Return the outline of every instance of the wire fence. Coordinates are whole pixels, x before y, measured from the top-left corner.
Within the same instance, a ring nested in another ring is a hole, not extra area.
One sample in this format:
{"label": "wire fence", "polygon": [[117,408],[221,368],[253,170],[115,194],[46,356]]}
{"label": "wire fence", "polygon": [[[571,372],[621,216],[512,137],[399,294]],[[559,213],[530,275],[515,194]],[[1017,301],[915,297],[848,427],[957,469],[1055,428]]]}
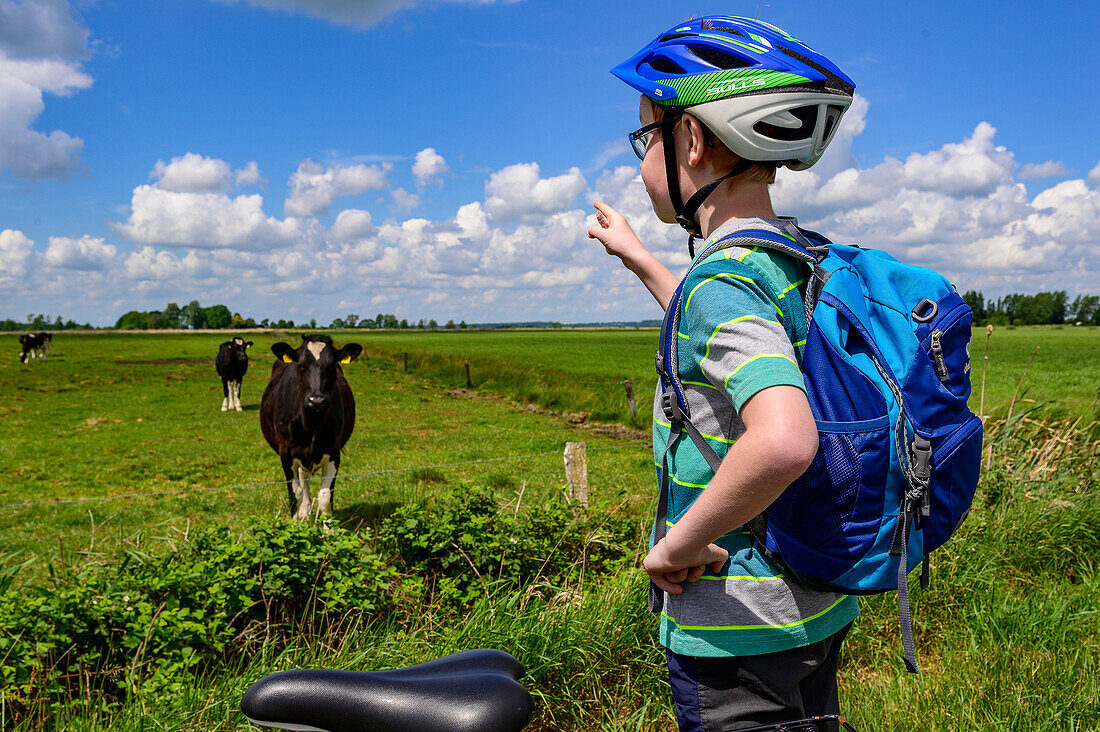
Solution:
{"label": "wire fence", "polygon": [[[0,504],[0,509],[69,505],[104,502],[129,498],[144,498],[243,489],[261,486],[286,485],[286,479],[221,486],[121,494],[106,496],[81,498],[77,499]],[[340,473],[336,476],[342,480],[425,470],[457,467],[485,463],[530,459],[552,455],[562,455],[562,451],[557,450],[530,454],[484,458],[465,461],[354,473]],[[624,449],[638,447],[649,447],[649,442],[638,442],[629,444],[586,448],[591,452]]]}

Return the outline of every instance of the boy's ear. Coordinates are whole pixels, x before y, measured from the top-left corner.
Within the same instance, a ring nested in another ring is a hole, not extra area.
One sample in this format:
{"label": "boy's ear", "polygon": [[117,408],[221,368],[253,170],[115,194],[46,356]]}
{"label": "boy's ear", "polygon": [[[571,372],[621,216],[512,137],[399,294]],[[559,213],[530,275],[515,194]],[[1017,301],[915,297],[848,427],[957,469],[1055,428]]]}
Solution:
{"label": "boy's ear", "polygon": [[279,342],[272,345],[271,349],[274,355],[282,361],[286,363],[292,363],[296,362],[297,351],[284,342]]}
{"label": "boy's ear", "polygon": [[349,343],[339,350],[338,355],[338,361],[343,364],[349,363],[360,355],[363,349],[361,345],[354,343]]}
{"label": "boy's ear", "polygon": [[684,114],[681,121],[681,125],[688,133],[688,151],[687,162],[694,167],[702,162],[707,146],[706,131],[701,121],[692,114]]}

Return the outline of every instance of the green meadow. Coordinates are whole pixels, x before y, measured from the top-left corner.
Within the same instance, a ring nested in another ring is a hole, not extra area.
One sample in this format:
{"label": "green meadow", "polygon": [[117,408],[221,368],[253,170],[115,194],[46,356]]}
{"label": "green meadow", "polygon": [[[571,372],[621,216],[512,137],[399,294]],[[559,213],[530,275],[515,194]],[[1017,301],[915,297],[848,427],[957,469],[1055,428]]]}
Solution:
{"label": "green meadow", "polygon": [[[515,654],[529,670],[524,682],[537,700],[532,730],[669,730],[675,728],[640,565],[655,495],[648,437],[656,330],[336,332],[336,342],[361,342],[365,356],[344,368],[357,400],[357,422],[336,482],[334,522],[291,526],[279,461],[259,434],[258,409],[278,339],[297,344],[298,333],[244,333],[255,343],[241,396],[245,412],[220,412],[222,391],[212,361],[224,333],[60,333],[46,362],[0,362],[0,536],[0,669],[2,729],[223,730],[249,728],[236,706],[249,683],[272,671],[305,666],[370,670],[406,665],[467,648],[492,645]],[[1100,545],[1099,328],[1001,327],[990,336],[976,328],[972,345],[972,409],[986,414],[987,454],[973,512],[957,537],[933,556],[931,586],[921,592],[913,579],[914,626],[924,675],[904,674],[894,596],[864,598],[840,674],[843,713],[861,730],[1083,730],[1100,728],[1100,647],[1096,619],[1096,550]],[[567,501],[562,452],[567,442],[585,442],[591,499],[586,509]],[[633,382],[638,412],[630,416],[622,381]]]}

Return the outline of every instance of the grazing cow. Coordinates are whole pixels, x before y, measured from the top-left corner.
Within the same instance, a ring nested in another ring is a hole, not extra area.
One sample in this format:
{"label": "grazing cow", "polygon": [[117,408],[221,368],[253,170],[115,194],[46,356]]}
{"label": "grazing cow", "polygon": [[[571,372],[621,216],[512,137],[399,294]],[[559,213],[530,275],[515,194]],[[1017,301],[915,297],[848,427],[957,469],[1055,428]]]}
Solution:
{"label": "grazing cow", "polygon": [[19,356],[22,363],[26,363],[32,358],[40,358],[44,360],[46,356],[47,348],[52,349],[52,339],[49,333],[41,332],[36,333],[28,333],[20,336],[20,352]]}
{"label": "grazing cow", "polygon": [[243,379],[248,367],[248,360],[247,349],[253,345],[252,341],[245,341],[238,336],[233,339],[220,344],[215,363],[217,373],[221,377],[223,385],[223,400],[221,411],[225,412],[230,409],[241,411],[240,393]]}
{"label": "grazing cow", "polygon": [[287,484],[290,512],[296,520],[306,518],[312,510],[309,482],[314,472],[321,471],[321,485],[316,498],[316,508],[319,513],[332,515],[332,496],[342,448],[354,430],[355,402],[349,385],[340,366],[358,358],[363,347],[352,342],[337,350],[328,335],[303,335],[301,345],[296,349],[283,342],[272,345],[272,351],[277,358],[261,401],[260,418],[262,432],[269,445],[279,454]]}

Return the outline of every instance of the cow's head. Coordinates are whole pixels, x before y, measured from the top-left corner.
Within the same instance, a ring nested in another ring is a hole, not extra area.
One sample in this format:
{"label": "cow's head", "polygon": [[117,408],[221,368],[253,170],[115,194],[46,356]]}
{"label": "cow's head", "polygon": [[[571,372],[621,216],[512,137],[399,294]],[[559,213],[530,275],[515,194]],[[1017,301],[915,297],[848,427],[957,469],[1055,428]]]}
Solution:
{"label": "cow's head", "polygon": [[20,346],[20,351],[19,358],[22,363],[27,363],[28,360],[35,345],[35,340],[33,335],[26,334],[19,336]]}
{"label": "cow's head", "polygon": [[229,349],[233,353],[234,357],[242,357],[247,358],[247,350],[253,345],[253,341],[245,341],[239,337],[236,337],[222,344]]}
{"label": "cow's head", "polygon": [[283,342],[276,343],[271,348],[275,356],[286,363],[296,365],[298,376],[298,389],[304,409],[316,413],[324,412],[335,395],[335,386],[340,364],[349,363],[361,354],[363,346],[351,342],[339,349],[335,348],[331,339],[326,335],[303,335],[301,345],[296,349]]}

